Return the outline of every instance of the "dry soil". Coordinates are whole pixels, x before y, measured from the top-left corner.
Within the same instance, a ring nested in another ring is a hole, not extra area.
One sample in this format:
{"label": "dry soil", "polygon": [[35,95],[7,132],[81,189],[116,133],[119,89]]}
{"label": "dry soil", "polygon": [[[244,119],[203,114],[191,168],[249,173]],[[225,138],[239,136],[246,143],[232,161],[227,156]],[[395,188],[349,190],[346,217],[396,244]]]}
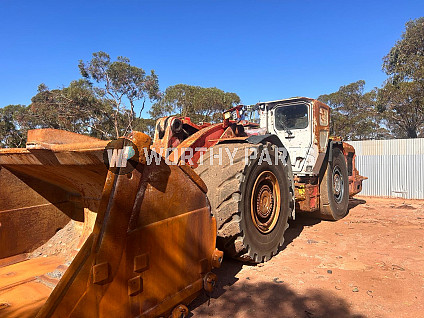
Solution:
{"label": "dry soil", "polygon": [[424,201],[412,200],[359,197],[350,201],[350,212],[345,218],[336,222],[322,221],[305,217],[299,217],[290,223],[290,227],[286,234],[285,247],[267,263],[256,265],[247,265],[226,258],[221,268],[215,271],[220,276],[216,288],[210,296],[203,294],[190,305],[191,316],[196,318],[205,317],[384,317],[424,317]]}

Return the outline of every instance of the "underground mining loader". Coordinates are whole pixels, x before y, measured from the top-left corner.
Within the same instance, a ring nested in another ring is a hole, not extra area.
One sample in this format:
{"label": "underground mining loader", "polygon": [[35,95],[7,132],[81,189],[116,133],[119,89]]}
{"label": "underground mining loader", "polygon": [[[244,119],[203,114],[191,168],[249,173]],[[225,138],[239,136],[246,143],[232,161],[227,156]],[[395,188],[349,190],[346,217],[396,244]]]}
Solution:
{"label": "underground mining loader", "polygon": [[[253,262],[267,261],[280,250],[284,241],[284,233],[288,226],[288,219],[294,219],[297,212],[328,220],[339,220],[348,214],[348,199],[361,191],[364,177],[360,176],[355,166],[355,149],[350,145],[339,138],[330,136],[330,107],[317,100],[301,97],[261,103],[249,107],[240,105],[224,113],[223,122],[215,124],[205,123],[198,125],[191,122],[190,118],[172,117],[161,118],[157,122],[152,149],[170,162],[190,165],[206,184],[213,214],[217,221],[217,244],[228,256]],[[245,120],[246,115],[257,114],[259,122]]]}
{"label": "underground mining loader", "polygon": [[210,292],[215,284],[216,276],[210,270],[220,265],[223,255],[214,245],[231,257],[256,262],[266,261],[278,252],[283,244],[288,221],[300,212],[328,220],[339,220],[348,213],[348,198],[361,191],[363,179],[355,167],[355,149],[340,139],[329,135],[330,110],[327,105],[309,98],[292,98],[253,105],[250,113],[259,113],[259,123],[242,118],[249,112],[248,107],[240,105],[224,113],[222,122],[196,124],[186,117],[169,116],[158,120],[153,141],[147,135],[136,132],[112,142],[52,129],[29,130],[26,149],[0,149],[0,317],[183,317],[187,315],[187,305],[203,289]]}
{"label": "underground mining loader", "polygon": [[[50,129],[29,130],[26,149],[0,149],[0,317],[186,317],[188,313],[187,305],[201,290],[212,291],[217,277],[210,270],[221,265],[223,254],[215,248],[216,236],[216,219],[211,215],[206,185],[190,167],[183,165],[169,165],[163,159],[154,165],[146,165],[145,157],[140,154],[150,152],[151,138],[144,134],[136,132],[115,142],[112,146],[108,142],[68,132]],[[114,164],[104,161],[115,157]]]}

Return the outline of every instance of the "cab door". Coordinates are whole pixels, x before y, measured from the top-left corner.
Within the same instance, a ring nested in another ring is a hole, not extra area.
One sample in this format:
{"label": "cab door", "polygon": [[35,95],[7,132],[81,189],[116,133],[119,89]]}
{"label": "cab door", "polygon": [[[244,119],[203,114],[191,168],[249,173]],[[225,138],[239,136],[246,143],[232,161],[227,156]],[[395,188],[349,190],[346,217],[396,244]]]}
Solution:
{"label": "cab door", "polygon": [[304,167],[307,155],[312,145],[312,126],[310,123],[310,119],[312,115],[312,109],[311,104],[302,102],[297,102],[290,104],[284,104],[278,105],[272,110],[271,117],[273,120],[274,131],[288,150],[292,164],[292,169],[294,173],[300,173]]}

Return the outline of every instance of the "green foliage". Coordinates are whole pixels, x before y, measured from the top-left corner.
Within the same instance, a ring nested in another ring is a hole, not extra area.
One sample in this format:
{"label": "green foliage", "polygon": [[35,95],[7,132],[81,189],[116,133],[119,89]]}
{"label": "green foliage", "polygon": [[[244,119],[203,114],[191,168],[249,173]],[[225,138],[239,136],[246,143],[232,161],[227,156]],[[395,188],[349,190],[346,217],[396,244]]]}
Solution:
{"label": "green foliage", "polygon": [[154,136],[155,126],[156,122],[154,119],[148,118],[136,118],[133,123],[133,128],[135,131],[139,131],[143,132],[147,134],[151,137],[153,138]]}
{"label": "green foliage", "polygon": [[371,91],[367,93],[363,92],[365,81],[360,81],[341,87],[338,92],[318,97],[332,107],[332,132],[351,140],[369,138],[386,138],[390,137],[407,138],[416,138],[424,135],[424,17],[406,22],[405,30],[400,39],[383,59],[383,69],[389,77],[381,89]]}
{"label": "green foliage", "polygon": [[424,136],[424,92],[423,85],[416,81],[410,82],[398,82],[394,84],[389,81],[378,92],[378,97],[377,102],[378,110],[386,121],[388,126],[396,137],[401,138],[416,138],[420,136]]}
{"label": "green foliage", "polygon": [[387,132],[379,126],[381,119],[375,109],[375,105],[377,94],[375,89],[364,94],[364,89],[365,81],[359,79],[359,81],[340,87],[338,91],[330,94],[318,96],[318,99],[331,107],[331,112],[330,133],[334,135],[338,135],[342,137],[346,140],[360,140],[374,138],[380,138],[386,136]]}
{"label": "green foliage", "polygon": [[194,86],[183,84],[178,84],[167,88],[162,99],[153,105],[150,111],[152,118],[157,118],[170,115],[186,116],[190,117],[195,122],[215,122],[220,120],[222,115],[221,114],[224,110],[228,109],[240,103],[240,99],[237,94],[223,91],[217,88],[205,88],[198,86]]}
{"label": "green foliage", "polygon": [[406,28],[401,37],[387,55],[383,59],[383,70],[391,77],[391,81],[395,83],[402,81],[424,81],[424,17],[422,17],[417,19],[408,21],[405,26]]}
{"label": "green foliage", "polygon": [[[118,57],[116,61],[112,61],[107,53],[97,51],[89,62],[80,61],[79,68],[84,79],[71,82],[69,86],[56,89],[50,89],[44,84],[39,85],[37,93],[31,100],[31,104],[27,107],[20,105],[11,105],[0,109],[0,147],[21,147],[25,145],[27,129],[46,128],[62,129],[103,139],[109,139],[127,134],[131,130],[143,131],[153,137],[155,126],[155,119],[164,115],[177,113],[183,116],[192,116],[194,121],[217,121],[221,119],[221,112],[239,103],[241,99],[234,93],[227,93],[215,88],[205,88],[180,84],[168,88],[163,99],[159,88],[158,77],[152,70],[148,76],[143,69],[131,65],[130,60],[124,57]],[[135,104],[140,101],[142,112],[146,98],[156,102],[149,113],[155,118],[138,118],[135,113]]]}
{"label": "green foliage", "polygon": [[43,83],[38,87],[38,93],[31,99],[31,103],[28,110],[25,115],[26,122],[37,128],[49,128],[62,129],[74,132],[90,135],[97,138],[108,139],[113,136],[114,126],[112,115],[113,112],[112,107],[108,101],[97,97],[91,84],[86,80],[78,80],[70,83],[69,87],[64,87],[60,89],[49,90]]}
{"label": "green foliage", "polygon": [[24,119],[27,108],[23,105],[9,105],[0,109],[0,147],[8,147],[12,148],[19,147],[24,147],[26,142],[26,133],[28,128],[25,124],[25,120]]}
{"label": "green foliage", "polygon": [[[112,106],[113,110],[112,117],[113,115],[115,133],[116,137],[124,134],[133,129],[133,122],[136,117],[135,110],[135,102],[143,100],[140,113],[143,109],[146,96],[151,100],[158,100],[160,97],[158,78],[153,69],[148,76],[142,68],[132,66],[129,59],[125,57],[118,57],[117,60],[112,62],[108,54],[100,51],[93,54],[93,58],[87,64],[80,60],[79,67],[82,76],[88,80],[92,80],[98,84],[94,89],[99,99],[105,100]],[[120,119],[122,115],[126,119],[124,124]],[[129,107],[125,104],[129,102]]]}
{"label": "green foliage", "polygon": [[[159,89],[158,77],[152,69],[148,76],[143,69],[130,64],[130,60],[125,57],[118,57],[114,62],[106,52],[95,52],[89,62],[79,61],[79,70],[84,79],[71,82],[69,86],[51,90],[42,83],[28,108],[22,105],[10,105],[0,109],[0,147],[24,147],[27,129],[35,128],[49,128],[63,129],[105,139],[122,136],[135,129],[153,135],[156,119],[163,116],[174,115],[191,117],[194,122],[220,122],[222,112],[241,102],[237,94],[223,91],[215,87],[209,88],[180,84],[168,87],[163,95]],[[406,22],[406,27],[400,39],[383,59],[383,69],[389,77],[382,88],[364,92],[365,81],[359,81],[340,87],[337,92],[319,96],[318,99],[326,103],[332,108],[331,133],[340,135],[347,140],[396,137],[416,138],[424,135],[424,17]],[[155,102],[149,111],[151,119],[138,118],[135,113],[136,104],[140,103],[141,112],[147,99]]]}
{"label": "green foliage", "polygon": [[387,122],[387,126],[391,129],[396,137],[407,138],[416,138],[424,135],[424,34],[424,16],[415,20],[407,21],[406,28],[400,39],[383,59],[383,69],[389,77],[378,94],[378,109]]}

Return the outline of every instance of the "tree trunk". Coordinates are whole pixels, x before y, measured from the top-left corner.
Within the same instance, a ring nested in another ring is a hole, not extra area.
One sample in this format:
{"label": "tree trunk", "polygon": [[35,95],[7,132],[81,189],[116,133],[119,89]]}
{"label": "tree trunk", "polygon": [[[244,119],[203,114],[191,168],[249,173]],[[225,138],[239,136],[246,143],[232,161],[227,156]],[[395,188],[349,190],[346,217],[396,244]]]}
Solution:
{"label": "tree trunk", "polygon": [[407,138],[416,138],[418,137],[417,133],[417,129],[412,127],[408,127],[407,130]]}

